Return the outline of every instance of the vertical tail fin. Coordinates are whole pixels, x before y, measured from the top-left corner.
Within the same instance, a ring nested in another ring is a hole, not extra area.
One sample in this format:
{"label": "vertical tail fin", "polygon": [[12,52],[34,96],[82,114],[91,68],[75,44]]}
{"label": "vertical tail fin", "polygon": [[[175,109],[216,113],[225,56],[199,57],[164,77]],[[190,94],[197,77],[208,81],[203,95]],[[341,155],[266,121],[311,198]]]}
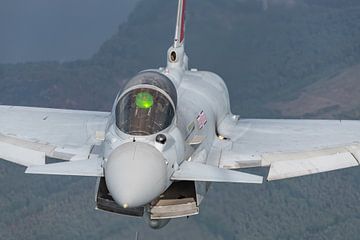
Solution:
{"label": "vertical tail fin", "polygon": [[184,50],[185,30],[185,10],[186,0],[179,0],[178,7],[177,18],[176,29],[175,33],[174,44],[169,48],[167,56],[167,67],[169,68],[187,70],[188,68],[188,59]]}
{"label": "vertical tail fin", "polygon": [[185,18],[186,4],[186,0],[179,0],[178,7],[177,19],[175,35],[174,42],[174,47],[176,48],[182,46],[184,42],[185,36]]}

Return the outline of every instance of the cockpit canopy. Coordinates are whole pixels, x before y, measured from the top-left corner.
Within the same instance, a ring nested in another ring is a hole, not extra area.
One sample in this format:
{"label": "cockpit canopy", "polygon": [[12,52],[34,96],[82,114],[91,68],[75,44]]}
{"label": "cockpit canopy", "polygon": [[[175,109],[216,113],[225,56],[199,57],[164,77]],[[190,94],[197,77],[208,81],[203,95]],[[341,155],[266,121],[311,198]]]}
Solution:
{"label": "cockpit canopy", "polygon": [[150,71],[140,73],[128,82],[121,94],[118,98],[115,110],[116,125],[121,132],[132,135],[138,135],[142,136],[155,134],[169,127],[174,119],[177,100],[177,96],[176,89],[170,79],[163,75],[157,72],[151,72]]}

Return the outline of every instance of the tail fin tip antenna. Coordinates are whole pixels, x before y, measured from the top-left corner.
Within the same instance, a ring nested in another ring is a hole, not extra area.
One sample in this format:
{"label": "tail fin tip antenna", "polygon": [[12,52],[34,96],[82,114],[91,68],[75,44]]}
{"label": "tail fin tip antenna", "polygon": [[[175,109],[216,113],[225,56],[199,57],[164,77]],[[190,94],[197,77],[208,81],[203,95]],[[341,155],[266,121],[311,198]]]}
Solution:
{"label": "tail fin tip antenna", "polygon": [[174,46],[175,48],[180,47],[184,44],[185,34],[185,24],[186,6],[186,0],[179,0],[178,6],[178,10],[177,19],[175,36],[174,41]]}

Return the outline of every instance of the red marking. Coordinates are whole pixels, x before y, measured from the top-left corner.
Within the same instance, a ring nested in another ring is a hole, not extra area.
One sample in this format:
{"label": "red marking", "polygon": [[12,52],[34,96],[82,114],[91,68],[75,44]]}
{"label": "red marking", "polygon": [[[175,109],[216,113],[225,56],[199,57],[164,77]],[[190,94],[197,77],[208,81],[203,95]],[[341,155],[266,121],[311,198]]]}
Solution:
{"label": "red marking", "polygon": [[180,39],[180,43],[182,43],[184,39],[185,33],[185,16],[186,4],[186,0],[183,0],[182,13],[181,22],[182,20],[181,25]]}
{"label": "red marking", "polygon": [[206,125],[207,121],[206,115],[205,115],[204,111],[200,111],[202,112],[198,115],[197,120],[199,129],[201,129]]}

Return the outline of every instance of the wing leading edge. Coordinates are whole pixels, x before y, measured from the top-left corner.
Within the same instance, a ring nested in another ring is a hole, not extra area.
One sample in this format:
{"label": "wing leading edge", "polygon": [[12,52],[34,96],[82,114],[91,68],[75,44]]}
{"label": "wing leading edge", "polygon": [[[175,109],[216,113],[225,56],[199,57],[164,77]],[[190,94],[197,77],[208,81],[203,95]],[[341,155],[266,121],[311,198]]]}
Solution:
{"label": "wing leading edge", "polygon": [[4,106],[0,106],[0,158],[18,164],[29,167],[34,166],[44,165],[47,158],[70,161],[88,160],[92,158],[96,158],[96,154],[95,150],[97,145],[101,144],[106,126],[110,113],[86,111],[56,109],[24,107]]}
{"label": "wing leading edge", "polygon": [[36,166],[29,166],[24,173],[33,174],[60,175],[77,176],[99,177],[104,176],[101,159],[99,158],[91,158],[93,159],[75,161],[71,161],[56,163],[42,165]]}
{"label": "wing leading edge", "polygon": [[190,181],[213,182],[217,182],[240,183],[246,183],[261,184],[263,181],[263,177],[251,174],[239,172],[240,171],[235,171],[223,169],[213,166],[199,163],[195,162],[184,161],[180,166],[179,170],[174,172],[173,177],[172,175],[171,180],[182,181]]}
{"label": "wing leading edge", "polygon": [[235,122],[225,121],[220,127],[221,135],[225,136],[229,139],[226,144],[222,143],[215,146],[221,148],[222,153],[219,159],[219,166],[222,168],[234,169],[250,167],[270,167],[269,173],[267,179],[269,181],[282,179],[324,172],[351,167],[359,165],[360,157],[360,121],[313,120],[266,120],[246,119]]}

